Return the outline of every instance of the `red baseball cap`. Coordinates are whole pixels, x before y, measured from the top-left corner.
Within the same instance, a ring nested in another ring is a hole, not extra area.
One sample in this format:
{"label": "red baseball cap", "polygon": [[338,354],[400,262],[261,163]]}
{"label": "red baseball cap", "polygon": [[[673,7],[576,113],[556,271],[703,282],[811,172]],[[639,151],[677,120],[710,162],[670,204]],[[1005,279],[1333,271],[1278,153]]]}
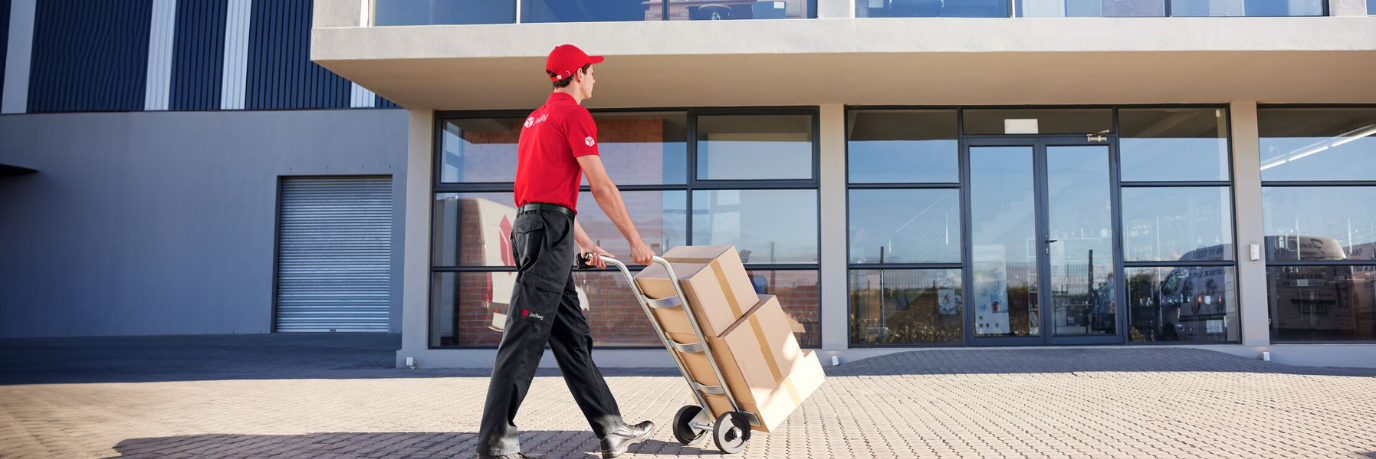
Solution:
{"label": "red baseball cap", "polygon": [[552,81],[558,81],[569,77],[585,65],[604,62],[603,56],[590,56],[575,46],[568,43],[554,48],[547,57],[546,70],[554,74],[551,78]]}

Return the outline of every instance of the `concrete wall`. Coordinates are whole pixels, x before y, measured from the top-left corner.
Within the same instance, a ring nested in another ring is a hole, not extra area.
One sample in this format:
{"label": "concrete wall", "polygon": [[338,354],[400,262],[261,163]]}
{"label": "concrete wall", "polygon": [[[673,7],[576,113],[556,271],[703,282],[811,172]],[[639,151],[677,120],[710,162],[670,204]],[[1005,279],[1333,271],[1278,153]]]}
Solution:
{"label": "concrete wall", "polygon": [[400,333],[401,254],[406,180],[407,114],[401,110],[334,110],[330,111],[99,113],[0,116],[0,163],[38,169],[37,174],[0,178],[0,337],[238,333],[268,333],[271,329],[277,186],[280,175],[391,175],[395,202],[391,330]]}

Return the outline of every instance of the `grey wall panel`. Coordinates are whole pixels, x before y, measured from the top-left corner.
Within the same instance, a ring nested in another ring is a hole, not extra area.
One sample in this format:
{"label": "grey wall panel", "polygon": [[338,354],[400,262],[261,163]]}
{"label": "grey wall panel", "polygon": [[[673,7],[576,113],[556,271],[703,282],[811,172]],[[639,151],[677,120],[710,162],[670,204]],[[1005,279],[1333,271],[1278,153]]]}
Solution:
{"label": "grey wall panel", "polygon": [[254,109],[349,108],[352,83],[312,62],[309,54],[313,4],[312,0],[253,0],[250,34],[245,108]]}
{"label": "grey wall panel", "polygon": [[34,22],[33,45],[28,104],[29,113],[88,111],[139,111],[144,107],[152,0],[130,0],[115,2],[103,0],[38,1]]}
{"label": "grey wall panel", "polygon": [[37,174],[0,178],[0,302],[0,337],[233,333],[266,333],[271,329],[277,190],[279,176],[320,175],[392,175],[395,204],[391,331],[400,333],[401,240],[400,218],[405,187],[407,112],[400,110],[326,110],[320,111],[79,113],[0,117],[0,162],[38,169]]}
{"label": "grey wall panel", "polygon": [[170,110],[215,110],[220,108],[220,98],[225,50],[225,34],[228,0],[179,0],[176,9],[177,14],[171,83]]}

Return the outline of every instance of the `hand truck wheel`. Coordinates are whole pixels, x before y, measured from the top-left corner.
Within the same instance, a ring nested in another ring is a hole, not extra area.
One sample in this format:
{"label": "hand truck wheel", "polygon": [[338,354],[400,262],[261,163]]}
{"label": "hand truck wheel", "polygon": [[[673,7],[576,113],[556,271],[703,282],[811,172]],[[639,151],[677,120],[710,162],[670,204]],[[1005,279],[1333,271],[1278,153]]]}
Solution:
{"label": "hand truck wheel", "polygon": [[707,430],[694,428],[690,424],[697,416],[702,411],[701,407],[694,405],[687,405],[680,408],[673,420],[673,433],[675,437],[682,445],[687,446],[698,443],[707,437]]}
{"label": "hand truck wheel", "polygon": [[751,436],[751,427],[746,417],[738,412],[726,412],[717,418],[714,428],[714,438],[719,450],[726,454],[734,454],[744,449]]}

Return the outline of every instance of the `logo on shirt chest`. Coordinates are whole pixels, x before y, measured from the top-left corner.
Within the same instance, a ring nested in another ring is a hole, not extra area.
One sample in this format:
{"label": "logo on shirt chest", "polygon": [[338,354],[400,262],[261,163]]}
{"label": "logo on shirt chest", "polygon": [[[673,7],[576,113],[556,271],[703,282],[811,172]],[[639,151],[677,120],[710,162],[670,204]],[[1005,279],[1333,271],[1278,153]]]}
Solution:
{"label": "logo on shirt chest", "polygon": [[591,146],[595,145],[595,141],[593,137],[589,136],[585,138],[585,143],[587,146]]}

